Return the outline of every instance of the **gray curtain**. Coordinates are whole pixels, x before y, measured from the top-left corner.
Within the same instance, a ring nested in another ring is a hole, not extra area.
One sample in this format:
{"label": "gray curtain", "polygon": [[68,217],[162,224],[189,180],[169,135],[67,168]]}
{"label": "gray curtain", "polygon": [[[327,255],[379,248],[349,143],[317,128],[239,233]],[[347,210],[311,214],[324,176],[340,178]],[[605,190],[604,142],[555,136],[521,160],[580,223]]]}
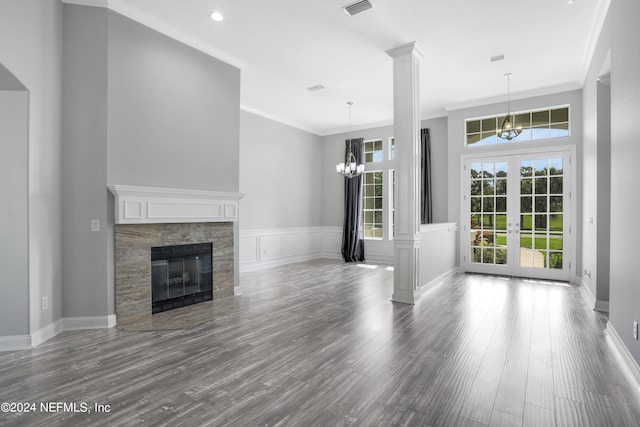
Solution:
{"label": "gray curtain", "polygon": [[[360,262],[365,260],[364,255],[364,246],[362,222],[362,175],[351,178],[344,178],[344,217],[342,247],[342,255],[345,262]],[[345,159],[348,155],[349,141],[357,164],[363,163],[363,138],[346,140]]]}
{"label": "gray curtain", "polygon": [[424,224],[432,223],[432,200],[431,177],[431,165],[430,142],[430,136],[429,129],[427,128],[421,130],[421,223]]}

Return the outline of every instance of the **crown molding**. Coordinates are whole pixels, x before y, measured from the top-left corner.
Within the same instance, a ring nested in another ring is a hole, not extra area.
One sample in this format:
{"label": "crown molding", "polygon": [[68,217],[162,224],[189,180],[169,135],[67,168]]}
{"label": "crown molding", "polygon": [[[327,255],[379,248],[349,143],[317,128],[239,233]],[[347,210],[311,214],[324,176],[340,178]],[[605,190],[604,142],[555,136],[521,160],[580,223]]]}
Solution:
{"label": "crown molding", "polygon": [[86,6],[97,7],[108,8],[108,4],[109,0],[60,0],[63,2],[61,3],[69,4]]}
{"label": "crown molding", "polygon": [[[564,84],[516,93],[511,93],[510,99],[511,101],[555,94],[575,90],[579,90],[583,87],[582,83],[576,82],[572,82]],[[449,112],[457,110],[494,104],[506,103],[506,100],[504,96],[491,97],[478,99],[456,104],[446,105],[445,109]]]}
{"label": "crown molding", "polygon": [[138,23],[165,35],[175,40],[240,69],[245,68],[247,63],[234,56],[211,45],[198,38],[191,35],[171,25],[164,21],[150,15],[122,0],[62,0],[63,3],[68,4],[105,8],[120,14]]}
{"label": "crown molding", "polygon": [[244,105],[240,105],[240,110],[274,121],[306,132],[311,133],[318,136],[323,136],[323,133],[317,129],[308,127],[276,115],[274,115],[252,107]]}
{"label": "crown molding", "polygon": [[598,2],[594,20],[593,20],[591,28],[585,48],[580,68],[580,73],[579,80],[582,86],[584,86],[586,79],[601,32],[612,0],[599,0]]}

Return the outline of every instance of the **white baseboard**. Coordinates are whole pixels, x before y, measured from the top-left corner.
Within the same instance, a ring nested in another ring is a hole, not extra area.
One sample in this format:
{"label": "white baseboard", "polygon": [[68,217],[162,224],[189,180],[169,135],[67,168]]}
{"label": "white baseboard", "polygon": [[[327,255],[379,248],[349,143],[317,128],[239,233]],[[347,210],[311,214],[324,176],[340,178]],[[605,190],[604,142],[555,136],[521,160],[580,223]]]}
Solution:
{"label": "white baseboard", "polygon": [[113,327],[116,323],[116,314],[106,316],[77,317],[63,318],[63,331],[90,329],[100,329]]}
{"label": "white baseboard", "polygon": [[257,271],[263,269],[297,262],[301,262],[321,258],[321,252],[311,253],[300,255],[283,257],[276,259],[266,260],[258,262],[248,263],[242,264],[239,271],[244,272]]}
{"label": "white baseboard", "polygon": [[19,336],[0,336],[0,352],[6,351],[25,350],[34,348],[64,331],[74,330],[110,328],[116,326],[116,314],[105,316],[79,317],[64,318],[60,319],[36,331],[29,335]]}
{"label": "white baseboard", "polygon": [[31,348],[31,335],[18,335],[16,336],[0,336],[0,352],[7,351],[13,351],[29,349]]}
{"label": "white baseboard", "polygon": [[595,309],[596,303],[596,299],[592,292],[590,288],[583,277],[577,282],[580,285],[587,300],[587,304]]}
{"label": "white baseboard", "polygon": [[596,299],[584,277],[581,277],[577,282],[582,288],[588,304],[589,306],[593,307],[593,310],[601,312],[609,313],[609,301],[599,300]]}
{"label": "white baseboard", "polygon": [[63,331],[63,321],[64,320],[60,319],[48,325],[47,325],[39,330],[32,333],[31,336],[31,347],[36,347],[42,343],[52,338],[57,335]]}
{"label": "white baseboard", "polygon": [[600,300],[596,300],[594,307],[594,310],[597,311],[602,312],[609,313],[609,301]]}
{"label": "white baseboard", "polygon": [[604,332],[610,346],[614,351],[621,366],[623,371],[630,381],[636,390],[640,391],[640,368],[611,323],[609,321]]}
{"label": "white baseboard", "polygon": [[418,295],[421,297],[429,291],[434,288],[439,284],[444,283],[444,279],[445,279],[457,273],[463,271],[458,267],[453,267],[425,284],[420,286],[418,290]]}

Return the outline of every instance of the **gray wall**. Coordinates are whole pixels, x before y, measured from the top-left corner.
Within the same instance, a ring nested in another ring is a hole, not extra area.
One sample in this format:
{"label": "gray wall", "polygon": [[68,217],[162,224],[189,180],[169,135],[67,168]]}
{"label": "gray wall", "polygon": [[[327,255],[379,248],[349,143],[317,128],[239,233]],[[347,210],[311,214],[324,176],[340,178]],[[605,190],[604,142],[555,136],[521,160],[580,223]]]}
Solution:
{"label": "gray wall", "polygon": [[[74,5],[64,5],[64,137],[63,157],[64,243],[64,317],[103,316],[114,314],[113,198],[107,191],[107,184],[119,184],[239,192],[239,115],[240,73],[238,69],[106,9]],[[91,219],[100,219],[101,231],[90,232]]]}
{"label": "gray wall", "polygon": [[6,77],[0,81],[0,102],[0,197],[3,207],[0,211],[0,269],[2,276],[0,283],[0,291],[3,295],[0,299],[0,336],[27,335],[29,331],[28,304],[28,190],[27,172],[28,152],[28,93],[24,91],[6,91],[4,87],[16,88],[20,86],[19,82],[0,65],[0,76]]}
{"label": "gray wall", "polygon": [[239,188],[239,139],[240,71],[236,68],[110,11],[109,24],[108,177],[109,184],[119,184],[211,190],[237,192]]}
{"label": "gray wall", "polygon": [[[460,214],[461,184],[460,180],[461,156],[467,154],[478,154],[499,152],[507,154],[511,151],[517,150],[553,147],[560,145],[577,145],[577,157],[581,158],[582,132],[583,128],[582,113],[582,91],[578,90],[522,99],[511,100],[511,111],[524,111],[553,106],[570,104],[571,137],[536,141],[530,141],[525,144],[519,143],[472,147],[465,147],[464,124],[465,119],[505,114],[506,102],[486,105],[450,111],[448,125],[449,132],[448,163],[449,174],[448,189],[448,220],[461,224]],[[577,248],[581,248],[581,205],[578,204],[576,231],[577,243]],[[579,164],[575,175],[578,177],[577,200],[581,200],[581,187],[579,178],[583,173],[579,162],[573,162]],[[576,271],[580,271],[580,262],[581,254],[578,249]],[[456,251],[456,262],[459,266],[459,247]]]}
{"label": "gray wall", "polygon": [[[114,264],[106,262],[109,258],[108,245],[113,238],[107,219],[107,84],[108,11],[102,8],[64,5],[63,59],[64,65],[62,175],[63,197],[63,317],[94,316],[105,316],[114,312],[109,308],[109,267]],[[91,218],[100,220],[101,228],[100,232],[91,232],[90,225]]]}
{"label": "gray wall", "polygon": [[[352,138],[362,138],[366,140],[379,139],[387,140],[394,136],[393,126],[381,127],[331,135],[323,137],[322,170],[322,180],[324,184],[323,195],[322,224],[326,226],[343,226],[343,178],[335,172],[335,166],[344,157],[345,141]],[[447,160],[448,133],[446,117],[422,120],[421,128],[430,128],[432,164],[433,222],[447,222],[448,179]]]}
{"label": "gray wall", "polygon": [[[610,218],[609,213],[610,201],[611,153],[610,128],[606,140],[603,126],[606,122],[610,127],[611,93],[610,88],[603,87],[597,82],[602,75],[610,74],[610,57],[612,29],[609,18],[601,32],[583,88],[583,108],[584,130],[582,163],[583,167],[582,183],[585,189],[582,202],[583,210],[582,256],[583,260],[583,282],[598,301],[609,301],[609,260],[608,245],[610,238]],[[602,114],[610,115],[606,121]],[[584,274],[585,270],[591,274]]]}
{"label": "gray wall", "polygon": [[323,205],[322,201],[323,189],[323,166],[322,162],[323,146],[321,137],[256,115],[242,110],[240,117],[240,192],[246,194],[240,203],[240,229],[260,229],[320,226],[322,222]]}
{"label": "gray wall", "polygon": [[[604,26],[605,30],[599,40],[597,48],[598,56],[593,58],[589,75],[593,75],[600,69],[604,53],[611,49],[611,211],[610,300],[610,321],[613,326],[636,361],[640,364],[640,341],[634,340],[632,332],[633,320],[640,321],[640,287],[638,283],[638,275],[635,269],[635,258],[640,236],[637,226],[637,213],[640,209],[640,200],[637,196],[637,165],[640,154],[637,120],[640,115],[640,86],[637,79],[640,74],[640,56],[639,52],[640,28],[637,24],[637,19],[640,14],[640,3],[636,0],[613,0]],[[591,111],[597,107],[592,104],[588,104]]]}
{"label": "gray wall", "polygon": [[[2,0],[0,4],[0,63],[12,72],[29,92],[29,148],[28,172],[29,235],[28,239],[29,253],[28,259],[29,269],[29,331],[34,332],[61,318],[62,308],[61,249],[61,78],[62,72],[62,4],[57,0]],[[49,298],[49,309],[42,310],[41,302],[43,295]]]}

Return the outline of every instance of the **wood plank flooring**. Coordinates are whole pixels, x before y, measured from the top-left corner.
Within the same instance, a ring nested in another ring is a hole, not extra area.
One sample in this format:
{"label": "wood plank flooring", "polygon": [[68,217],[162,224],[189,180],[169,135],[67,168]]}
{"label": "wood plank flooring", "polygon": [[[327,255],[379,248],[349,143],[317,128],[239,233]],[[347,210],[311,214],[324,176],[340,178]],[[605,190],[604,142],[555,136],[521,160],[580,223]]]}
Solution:
{"label": "wood plank flooring", "polygon": [[602,329],[606,318],[587,307],[581,289],[569,284],[478,275],[458,274],[426,293],[414,306],[391,303],[393,272],[383,266],[371,268],[328,260],[316,260],[241,275],[242,296],[234,298],[232,309],[190,329],[134,331],[119,329],[64,332],[33,350],[0,353],[0,402],[83,402],[110,405],[109,413],[0,413],[0,425],[15,426],[168,425],[259,426],[637,426],[640,419],[640,403],[637,394],[624,377],[605,340]]}

